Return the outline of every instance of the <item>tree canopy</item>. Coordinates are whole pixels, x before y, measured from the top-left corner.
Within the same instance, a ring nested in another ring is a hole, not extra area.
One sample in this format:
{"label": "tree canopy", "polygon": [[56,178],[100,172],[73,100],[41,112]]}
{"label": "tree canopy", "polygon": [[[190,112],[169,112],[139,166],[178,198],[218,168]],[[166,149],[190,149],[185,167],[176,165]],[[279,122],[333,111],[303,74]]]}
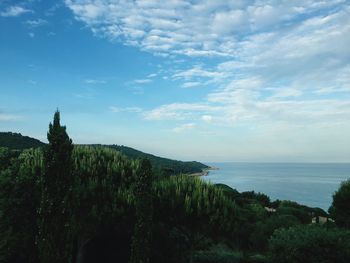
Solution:
{"label": "tree canopy", "polygon": [[350,178],[349,180],[342,182],[342,183],[339,189],[334,193],[333,197],[333,201],[329,211],[332,217],[334,218],[337,225],[343,227],[350,229]]}

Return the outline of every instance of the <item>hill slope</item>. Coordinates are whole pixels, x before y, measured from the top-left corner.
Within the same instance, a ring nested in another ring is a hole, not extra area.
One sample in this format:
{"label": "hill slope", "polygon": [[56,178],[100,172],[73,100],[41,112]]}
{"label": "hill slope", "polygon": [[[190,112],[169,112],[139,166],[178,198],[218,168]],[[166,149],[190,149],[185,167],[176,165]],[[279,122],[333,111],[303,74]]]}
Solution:
{"label": "hill slope", "polygon": [[208,166],[196,161],[191,161],[187,162],[169,159],[142,152],[126,146],[114,145],[104,145],[107,147],[113,148],[127,156],[132,159],[143,158],[148,158],[151,162],[153,167],[160,169],[164,173],[168,175],[181,174],[188,174],[201,172],[204,169],[209,168]]}
{"label": "hill slope", "polygon": [[41,147],[45,145],[46,144],[34,138],[28,137],[29,136],[24,136],[19,133],[5,132],[0,132],[0,147],[6,147],[11,149],[20,150],[31,148],[36,148]]}
{"label": "hill slope", "polygon": [[[143,158],[148,158],[151,162],[153,167],[160,173],[167,175],[198,173],[204,169],[209,167],[199,162],[194,161],[190,162],[186,162],[164,158],[156,156],[151,154],[145,153],[135,149],[126,146],[114,145],[91,145],[94,146],[102,146],[111,148],[119,151],[126,156],[132,159]],[[22,150],[24,149],[41,147],[45,145],[45,143],[33,138],[26,136],[21,135],[20,133],[4,132],[0,132],[0,147],[6,147],[12,149]]]}

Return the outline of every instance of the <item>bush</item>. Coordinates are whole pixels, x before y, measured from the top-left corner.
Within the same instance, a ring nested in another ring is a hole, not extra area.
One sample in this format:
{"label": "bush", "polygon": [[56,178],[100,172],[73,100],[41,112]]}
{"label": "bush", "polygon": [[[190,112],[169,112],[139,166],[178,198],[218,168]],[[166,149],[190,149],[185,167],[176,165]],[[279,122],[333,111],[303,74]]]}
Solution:
{"label": "bush", "polygon": [[282,229],[275,231],[269,242],[269,250],[270,258],[272,263],[278,263],[282,262],[287,263],[302,263],[306,261],[309,263],[333,263],[331,262],[343,263],[350,262],[350,232],[341,230],[336,228],[332,228],[328,229],[320,226],[309,225],[307,226],[299,226],[287,229]]}
{"label": "bush", "polygon": [[341,227],[350,228],[350,179],[341,184],[340,188],[337,190],[333,196],[333,200],[332,205],[329,210],[331,217],[333,217],[337,225]]}
{"label": "bush", "polygon": [[241,252],[234,251],[230,249],[223,245],[220,245],[213,247],[209,250],[205,251],[198,251],[194,256],[194,260],[192,260],[196,263],[231,263],[241,262],[243,257]]}

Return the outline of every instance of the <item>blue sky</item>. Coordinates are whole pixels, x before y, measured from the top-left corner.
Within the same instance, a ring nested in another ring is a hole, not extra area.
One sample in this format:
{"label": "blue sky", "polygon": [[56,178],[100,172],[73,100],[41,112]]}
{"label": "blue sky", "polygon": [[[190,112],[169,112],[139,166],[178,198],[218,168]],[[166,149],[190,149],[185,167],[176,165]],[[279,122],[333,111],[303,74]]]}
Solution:
{"label": "blue sky", "polygon": [[19,132],[45,141],[47,128],[56,108],[60,109],[63,123],[67,125],[69,134],[76,143],[89,143],[122,144],[159,155],[184,160],[219,161],[350,162],[350,1],[340,0],[319,1],[303,0],[286,1],[268,0],[227,1],[141,0],[73,0],[51,1],[45,0],[17,1],[0,0],[0,130]]}

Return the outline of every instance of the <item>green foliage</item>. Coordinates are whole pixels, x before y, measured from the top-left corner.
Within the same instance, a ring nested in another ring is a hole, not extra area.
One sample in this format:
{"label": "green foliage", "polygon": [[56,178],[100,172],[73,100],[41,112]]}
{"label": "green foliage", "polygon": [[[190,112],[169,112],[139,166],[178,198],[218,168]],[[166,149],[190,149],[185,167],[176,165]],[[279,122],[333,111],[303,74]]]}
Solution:
{"label": "green foliage", "polygon": [[130,158],[134,160],[141,159],[147,159],[151,162],[154,172],[164,176],[196,173],[200,172],[204,169],[209,168],[208,166],[201,163],[195,161],[189,162],[178,161],[160,157],[150,154],[142,152],[126,146],[112,145],[107,147],[113,148]]}
{"label": "green foliage", "polygon": [[[290,201],[270,201],[269,197],[261,193],[249,192],[241,193],[223,184],[212,185],[196,177],[183,176],[157,177],[160,173],[170,175],[201,170],[204,165],[194,162],[178,162],[145,154],[123,146],[123,151],[131,157],[150,156],[151,162],[129,159],[113,147],[91,146],[73,146],[64,127],[60,125],[58,111],[48,133],[49,145],[44,149],[19,151],[0,147],[0,262],[76,262],[77,255],[89,250],[105,251],[107,245],[108,249],[122,248],[118,252],[118,262],[184,263],[189,262],[267,262],[266,252],[269,247],[271,262],[303,262],[305,258],[313,260],[307,262],[348,262],[350,233],[327,224],[327,228],[304,225],[310,224],[312,216],[328,216],[322,209],[306,207]],[[349,215],[349,180],[335,194],[331,211],[339,226],[346,226]],[[276,212],[267,212],[265,206],[276,208]],[[153,170],[151,164],[157,166]]]}
{"label": "green foliage", "polygon": [[338,226],[343,227],[350,229],[350,178],[349,180],[342,182],[342,183],[339,189],[334,193],[333,197],[333,201],[331,206],[329,210],[331,216],[335,221]]}
{"label": "green foliage", "polygon": [[53,123],[50,123],[47,137],[49,142],[44,151],[44,171],[41,182],[42,194],[39,215],[40,219],[39,228],[39,237],[38,241],[40,258],[44,262],[67,262],[70,254],[68,232],[70,212],[71,194],[73,183],[72,170],[72,152],[73,148],[72,141],[66,132],[66,127],[60,125],[60,115],[58,111],[55,111]]}
{"label": "green foliage", "polygon": [[317,226],[309,226],[299,226],[287,229],[281,229],[276,231],[271,238],[269,245],[270,247],[270,255],[272,263],[278,263],[282,262],[287,263],[301,263],[305,262],[314,263],[331,263],[335,262],[340,263],[345,263],[350,261],[350,232],[343,231],[336,228],[328,228]]}
{"label": "green foliage", "polygon": [[252,255],[245,258],[244,262],[247,263],[265,263],[269,262],[267,256],[260,254],[254,254],[256,255]]}
{"label": "green foliage", "polygon": [[42,165],[42,156],[40,150],[26,150],[17,159],[11,158],[5,169],[0,170],[0,263],[11,262],[24,262],[31,263],[38,262],[35,240],[37,232],[37,208],[39,204],[40,197],[40,193],[37,185],[41,175]]}
{"label": "green foliage", "polygon": [[135,198],[136,221],[134,229],[134,234],[132,244],[131,258],[130,261],[132,263],[146,263],[150,262],[151,241],[152,225],[153,210],[152,197],[152,167],[150,161],[146,159],[140,160],[140,165],[136,167],[136,180],[134,192]]}
{"label": "green foliage", "polygon": [[215,241],[232,239],[238,231],[239,225],[239,212],[237,207],[232,200],[225,195],[222,190],[196,177],[180,176],[170,177],[170,178],[155,182],[154,187],[155,199],[154,206],[158,209],[154,210],[154,222],[161,222],[171,228],[176,228],[182,235],[183,240],[182,242],[186,247],[182,253],[182,259],[187,256],[187,262],[191,262],[197,250],[203,250],[207,248],[207,242],[208,238]]}
{"label": "green foliage", "polygon": [[180,225],[187,225],[190,229],[199,231],[203,233],[207,232],[216,233],[228,233],[237,227],[237,206],[224,194],[222,190],[196,177],[181,176],[169,177],[171,178],[155,182],[154,188],[155,194],[155,205],[157,209],[155,212],[158,218],[167,222],[172,222],[175,226]]}
{"label": "green foliage", "polygon": [[88,238],[95,235],[98,231],[112,225],[119,219],[125,221],[133,212],[134,196],[132,190],[134,179],[133,167],[135,164],[117,151],[107,148],[101,147],[75,146],[73,153],[73,172],[74,176],[73,197],[73,221],[75,222],[71,228],[76,230],[78,235]]}
{"label": "green foliage", "polygon": [[18,157],[21,152],[16,150],[11,150],[8,148],[4,147],[0,147],[0,170],[4,170],[8,168],[11,164],[14,159],[18,158]]}
{"label": "green foliage", "polygon": [[152,253],[152,263],[165,263],[163,262],[172,263],[187,263],[189,260],[191,246],[187,231],[182,227],[175,227],[175,226],[154,220],[154,223],[152,241],[153,246]]}
{"label": "green foliage", "polygon": [[20,133],[4,132],[0,132],[0,147],[6,147],[10,149],[14,149],[21,150],[25,149],[42,147],[46,144],[36,139],[21,135]]}
{"label": "green foliage", "polygon": [[295,217],[291,215],[280,215],[276,214],[272,215],[265,220],[261,220],[256,223],[250,237],[250,242],[254,248],[260,251],[265,251],[268,245],[268,241],[271,236],[275,230],[282,228],[287,228],[299,225],[300,221]]}
{"label": "green foliage", "polygon": [[298,219],[300,223],[304,224],[311,223],[311,215],[305,211],[301,209],[299,209],[292,207],[285,207],[281,206],[277,209],[277,213],[281,215],[289,215],[294,217]]}
{"label": "green foliage", "polygon": [[210,248],[209,250],[195,252],[194,261],[196,263],[213,263],[211,262],[220,263],[237,263],[242,261],[243,256],[241,252],[234,251],[224,245],[220,245],[220,244]]}
{"label": "green foliage", "polygon": [[[120,152],[129,158],[134,160],[141,159],[145,158],[150,160],[153,168],[153,173],[160,177],[165,176],[184,174],[199,173],[204,169],[209,168],[208,166],[198,162],[194,161],[186,162],[174,160],[169,159],[160,157],[150,154],[142,152],[132,148],[126,146],[116,145],[103,145],[103,147],[107,147],[111,148]],[[0,147],[7,147],[10,149],[17,149],[21,150],[31,148],[45,147],[46,144],[36,139],[16,133],[8,132],[0,132]],[[102,145],[90,145],[96,147],[102,147]]]}
{"label": "green foliage", "polygon": [[215,188],[216,187],[222,190],[225,195],[233,201],[235,201],[238,197],[239,199],[240,194],[237,190],[230,187],[224,184],[215,184]]}
{"label": "green foliage", "polygon": [[261,204],[263,206],[269,206],[270,204],[270,198],[266,195],[262,193],[257,193],[253,191],[249,191],[247,192],[242,192],[240,197],[244,199],[249,199],[254,200]]}

